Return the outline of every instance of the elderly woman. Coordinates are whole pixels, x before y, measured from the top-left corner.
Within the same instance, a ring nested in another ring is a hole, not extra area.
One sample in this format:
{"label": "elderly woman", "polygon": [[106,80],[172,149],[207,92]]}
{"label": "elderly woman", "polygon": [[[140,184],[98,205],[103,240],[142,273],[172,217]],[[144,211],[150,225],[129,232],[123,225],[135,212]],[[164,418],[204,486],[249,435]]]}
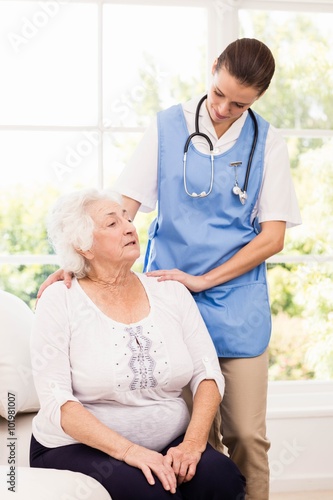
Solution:
{"label": "elderly woman", "polygon": [[[68,290],[60,281],[49,286],[38,303],[32,337],[31,353],[35,368],[35,383],[42,407],[34,419],[31,446],[31,466],[64,469],[85,473],[99,480],[115,500],[179,499],[239,500],[243,498],[245,480],[233,462],[207,444],[209,431],[223,394],[224,384],[213,344],[195,303],[187,289],[177,282],[161,282],[130,270],[140,253],[137,232],[116,194],[91,189],[63,196],[56,204],[49,218],[48,232],[63,268],[74,273],[73,286]],[[189,383],[193,394],[193,408],[191,417],[181,391]]]}

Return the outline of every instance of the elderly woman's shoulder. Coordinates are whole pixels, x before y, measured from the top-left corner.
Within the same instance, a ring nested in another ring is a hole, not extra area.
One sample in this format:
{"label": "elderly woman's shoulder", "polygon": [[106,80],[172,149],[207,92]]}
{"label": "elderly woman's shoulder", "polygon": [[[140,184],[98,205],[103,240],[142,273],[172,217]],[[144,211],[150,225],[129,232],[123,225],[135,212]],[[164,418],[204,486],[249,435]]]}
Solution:
{"label": "elderly woman's shoulder", "polygon": [[63,298],[65,299],[67,295],[75,286],[74,280],[72,280],[72,283],[70,288],[68,289],[64,283],[64,281],[59,281],[55,282],[50,285],[43,291],[42,295],[38,301],[38,303],[41,303],[49,301],[60,300]]}
{"label": "elderly woman's shoulder", "polygon": [[149,277],[144,274],[141,274],[140,277],[145,286],[149,287],[149,288],[166,295],[175,295],[184,294],[186,295],[190,293],[186,287],[181,283],[177,281],[170,280],[164,281],[158,281],[158,278],[153,277]]}

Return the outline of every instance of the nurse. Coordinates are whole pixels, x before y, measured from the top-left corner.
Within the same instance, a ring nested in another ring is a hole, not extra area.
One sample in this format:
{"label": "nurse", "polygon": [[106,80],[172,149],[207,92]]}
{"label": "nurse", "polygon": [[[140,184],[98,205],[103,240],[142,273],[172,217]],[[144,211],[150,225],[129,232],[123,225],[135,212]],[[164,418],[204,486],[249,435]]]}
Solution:
{"label": "nurse", "polygon": [[279,132],[260,116],[249,109],[268,89],[275,69],[274,59],[268,47],[256,39],[242,38],[231,43],[213,63],[211,83],[207,94],[159,112],[115,186],[124,195],[124,205],[132,217],[140,210],[147,213],[158,207],[157,216],[149,230],[149,242],[145,259],[145,270],[149,276],[158,276],[160,280],[178,280],[192,292],[214,342],[226,384],[226,389],[221,408],[223,443],[247,480],[247,500],[269,500],[269,470],[267,453],[270,444],[266,436],[266,408],[268,373],[268,347],[271,331],[271,319],[265,260],[283,249],[286,228],[300,224],[301,220],[291,176],[287,147]]}

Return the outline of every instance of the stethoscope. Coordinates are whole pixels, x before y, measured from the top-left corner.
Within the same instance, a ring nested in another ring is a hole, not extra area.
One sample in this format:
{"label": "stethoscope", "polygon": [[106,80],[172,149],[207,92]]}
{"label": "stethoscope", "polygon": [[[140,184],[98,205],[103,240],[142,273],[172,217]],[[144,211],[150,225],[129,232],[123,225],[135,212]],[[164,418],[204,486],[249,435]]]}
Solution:
{"label": "stethoscope", "polygon": [[[195,132],[189,135],[184,147],[183,167],[184,187],[186,194],[192,198],[203,198],[208,196],[212,192],[214,181],[214,163],[213,144],[209,137],[205,134],[199,131],[199,115],[202,103],[207,99],[207,94],[200,99],[200,100],[197,106],[195,116]],[[203,191],[199,194],[195,192],[190,193],[188,190],[186,178],[187,158],[187,154],[190,143],[193,137],[196,136],[203,137],[208,143],[210,150],[210,155],[211,171],[209,188],[207,192]],[[231,162],[230,166],[234,168],[235,172],[235,182],[232,190],[234,194],[239,196],[240,202],[244,205],[247,198],[247,190],[251,166],[258,138],[258,124],[255,116],[252,110],[248,107],[248,111],[253,121],[254,127],[254,136],[248,162],[247,167],[243,189],[238,185],[237,168],[243,163],[240,161]]]}

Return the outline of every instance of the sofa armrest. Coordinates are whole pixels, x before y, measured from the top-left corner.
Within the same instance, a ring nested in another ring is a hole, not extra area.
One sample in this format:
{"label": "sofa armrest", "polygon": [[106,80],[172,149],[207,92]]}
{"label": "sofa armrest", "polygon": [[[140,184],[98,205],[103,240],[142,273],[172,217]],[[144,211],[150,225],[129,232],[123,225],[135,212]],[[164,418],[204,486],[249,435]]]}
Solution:
{"label": "sofa armrest", "polygon": [[62,470],[22,467],[16,467],[15,472],[8,476],[9,472],[9,466],[4,466],[0,465],[0,498],[3,500],[28,500],[72,500],[80,498],[87,500],[112,500],[109,494],[106,490],[98,481],[93,478],[80,473]]}
{"label": "sofa armrest", "polygon": [[29,468],[29,453],[31,434],[31,421],[35,413],[25,414],[21,413],[16,416],[15,423],[15,462],[12,470],[9,460],[8,436],[8,422],[0,416],[0,500],[76,500],[80,498],[87,500],[111,500],[109,493],[97,480],[84,474],[63,470],[36,468]]}

